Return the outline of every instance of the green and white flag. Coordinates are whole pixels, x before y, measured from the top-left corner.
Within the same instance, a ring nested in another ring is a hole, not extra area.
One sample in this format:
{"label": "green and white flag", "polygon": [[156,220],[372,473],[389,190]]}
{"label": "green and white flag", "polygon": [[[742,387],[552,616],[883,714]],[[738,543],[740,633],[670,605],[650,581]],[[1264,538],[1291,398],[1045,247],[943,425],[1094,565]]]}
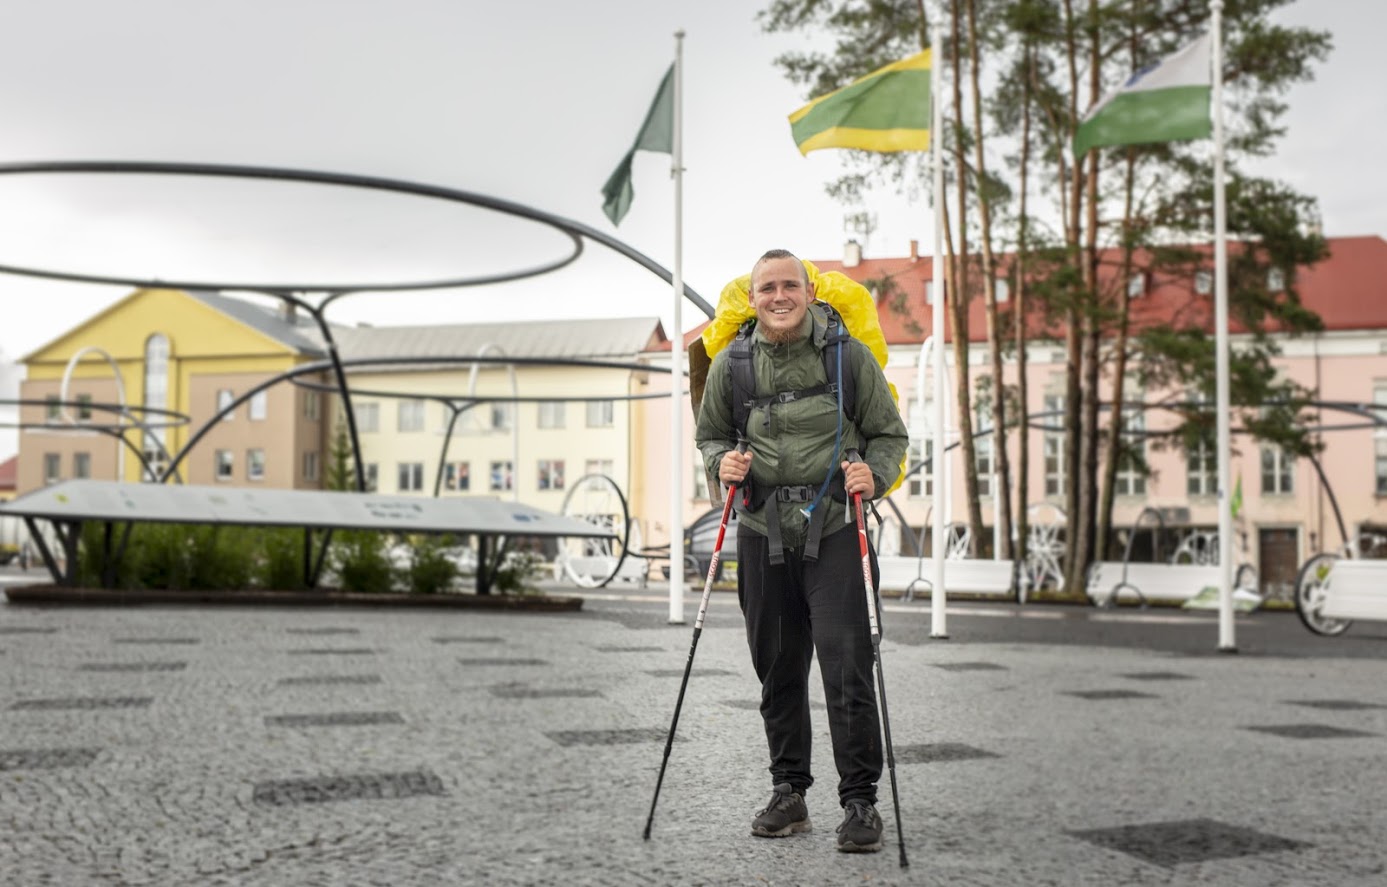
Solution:
{"label": "green and white flag", "polygon": [[1210,113],[1212,40],[1208,33],[1178,52],[1136,73],[1122,86],[1093,107],[1079,124],[1074,139],[1074,156],[1081,157],[1094,147],[1152,143],[1207,138],[1213,133]]}
{"label": "green and white flag", "polygon": [[603,210],[614,225],[618,225],[629,209],[634,193],[631,181],[631,168],[635,150],[646,150],[664,153],[673,153],[674,65],[671,65],[664,77],[634,143],[602,188],[604,197]]}

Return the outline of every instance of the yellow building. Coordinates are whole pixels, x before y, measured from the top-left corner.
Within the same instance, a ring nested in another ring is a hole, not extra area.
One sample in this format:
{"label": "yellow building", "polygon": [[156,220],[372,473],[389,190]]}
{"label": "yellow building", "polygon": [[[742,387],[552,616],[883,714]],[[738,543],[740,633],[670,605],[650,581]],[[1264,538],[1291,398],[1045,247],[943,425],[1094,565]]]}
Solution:
{"label": "yellow building", "polygon": [[[321,340],[312,321],[288,311],[208,292],[142,288],[21,359],[27,371],[20,398],[49,403],[22,407],[17,488],[20,494],[57,480],[84,477],[138,481],[145,472],[139,453],[159,472],[223,406],[288,369],[324,358]],[[177,468],[186,483],[310,488],[321,487],[328,426],[324,395],[282,382],[247,400],[209,430]],[[140,408],[163,409],[190,417],[189,423],[168,427],[165,418]],[[124,444],[104,429],[123,428],[131,447]],[[62,393],[64,375],[69,376],[65,400]],[[130,409],[123,417],[117,406],[123,403]],[[146,431],[136,426],[143,421],[153,426]]]}

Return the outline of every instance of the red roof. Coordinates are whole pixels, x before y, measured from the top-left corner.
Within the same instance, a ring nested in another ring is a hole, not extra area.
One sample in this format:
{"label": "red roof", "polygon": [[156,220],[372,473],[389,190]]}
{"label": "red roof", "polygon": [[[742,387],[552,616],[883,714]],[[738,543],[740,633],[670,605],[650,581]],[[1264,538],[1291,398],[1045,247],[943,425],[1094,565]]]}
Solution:
{"label": "red roof", "polygon": [[[1330,257],[1312,267],[1298,269],[1294,284],[1304,305],[1321,316],[1327,330],[1387,329],[1387,241],[1377,235],[1329,239]],[[865,258],[850,268],[840,260],[812,260],[821,271],[839,271],[858,281],[878,281],[889,277],[904,296],[899,311],[879,297],[879,314],[888,344],[907,344],[920,342],[931,333],[933,305],[925,302],[925,283],[933,279],[930,257]],[[1181,315],[1187,320],[1212,326],[1213,294],[1197,294],[1192,276],[1164,276],[1149,281],[1145,297],[1132,301],[1132,321],[1136,326]],[[969,340],[986,341],[986,322],[982,297],[969,300]],[[1116,284],[1121,253],[1111,249],[1100,256],[1100,276]],[[1011,254],[997,255],[998,268],[1006,268],[1014,260]],[[971,280],[977,281],[980,270],[970,268]],[[1002,304],[1002,312],[1012,309],[1013,301]],[[1040,320],[1032,320],[1040,334]]]}
{"label": "red roof", "polygon": [[17,480],[18,456],[16,455],[0,463],[0,491],[7,491],[12,492],[17,489]]}

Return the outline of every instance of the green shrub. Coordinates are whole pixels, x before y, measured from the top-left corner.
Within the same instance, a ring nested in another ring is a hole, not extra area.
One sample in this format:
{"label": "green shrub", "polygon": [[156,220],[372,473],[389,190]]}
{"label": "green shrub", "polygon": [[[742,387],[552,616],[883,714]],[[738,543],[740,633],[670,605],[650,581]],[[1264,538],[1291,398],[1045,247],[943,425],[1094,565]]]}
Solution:
{"label": "green shrub", "polygon": [[249,587],[252,579],[257,542],[254,531],[250,528],[235,526],[195,525],[187,528],[187,553],[189,560],[188,588],[194,590],[241,590]]}
{"label": "green shrub", "polygon": [[342,590],[354,592],[373,593],[388,592],[392,590],[395,571],[387,555],[384,534],[370,530],[347,530],[336,532],[331,549],[331,560]]}
{"label": "green shrub", "polygon": [[530,551],[511,551],[506,554],[500,567],[492,577],[492,588],[500,593],[533,593],[539,591],[530,581],[537,575],[543,560],[537,553]]}
{"label": "green shrub", "polygon": [[305,588],[303,557],[303,529],[276,527],[260,529],[257,555],[252,580],[255,586],[269,590],[300,590]]}
{"label": "green shrub", "polygon": [[411,559],[408,572],[408,587],[410,592],[416,594],[439,594],[449,591],[453,582],[459,576],[459,569],[447,552],[454,542],[450,536],[428,535],[411,539]]}

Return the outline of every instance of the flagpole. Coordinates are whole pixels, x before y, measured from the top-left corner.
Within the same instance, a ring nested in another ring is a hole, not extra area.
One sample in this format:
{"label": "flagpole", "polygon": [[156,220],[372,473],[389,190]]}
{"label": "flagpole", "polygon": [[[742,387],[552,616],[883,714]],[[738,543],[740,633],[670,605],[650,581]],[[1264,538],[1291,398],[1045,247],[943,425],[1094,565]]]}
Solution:
{"label": "flagpole", "polygon": [[949,494],[945,478],[945,444],[944,404],[947,394],[945,388],[944,334],[945,316],[944,307],[946,279],[943,270],[944,183],[942,161],[942,107],[940,86],[942,31],[940,17],[936,15],[931,32],[931,124],[930,141],[933,181],[934,235],[932,265],[934,296],[932,311],[934,416],[932,449],[930,470],[933,477],[931,609],[931,638],[947,639],[944,563],[946,543],[945,536],[945,497]]}
{"label": "flagpole", "polygon": [[1216,431],[1218,500],[1218,530],[1220,579],[1219,594],[1219,652],[1236,652],[1232,590],[1233,564],[1233,533],[1230,490],[1231,464],[1229,321],[1227,279],[1225,175],[1222,88],[1222,24],[1223,0],[1212,0],[1212,111],[1214,142],[1214,217],[1216,366]]}
{"label": "flagpole", "polygon": [[682,189],[683,167],[682,136],[682,45],[685,32],[681,29],[675,32],[676,44],[672,133],[672,176],[674,180],[674,253],[672,274],[673,296],[673,328],[671,332],[671,394],[670,398],[671,476],[671,494],[669,528],[670,554],[669,623],[684,624],[683,529],[683,480],[686,470],[683,442],[684,380],[684,361],[682,321],[683,284],[682,279]]}

